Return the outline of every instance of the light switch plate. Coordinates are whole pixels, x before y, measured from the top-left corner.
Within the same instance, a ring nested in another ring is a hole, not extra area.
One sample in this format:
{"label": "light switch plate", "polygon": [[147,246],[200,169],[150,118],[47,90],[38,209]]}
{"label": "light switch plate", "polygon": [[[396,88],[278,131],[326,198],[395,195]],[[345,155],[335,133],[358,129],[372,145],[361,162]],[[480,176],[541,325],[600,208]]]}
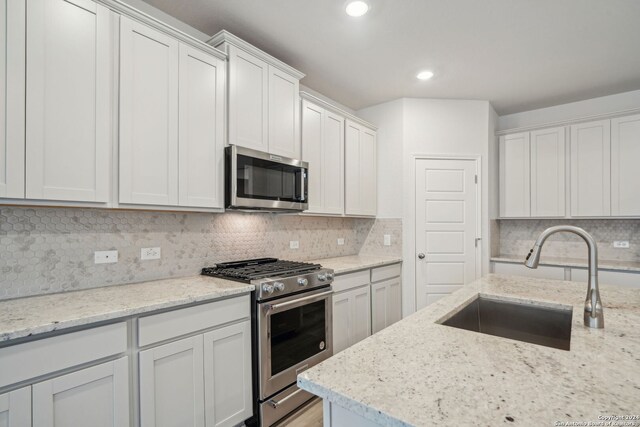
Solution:
{"label": "light switch plate", "polygon": [[337,241],[337,245],[339,245],[340,246],[345,244],[345,239],[343,238],[338,238]]}
{"label": "light switch plate", "polygon": [[110,251],[94,251],[94,263],[97,264],[118,263],[118,250],[112,250]]}
{"label": "light switch plate", "polygon": [[159,247],[152,247],[150,248],[142,248],[141,251],[141,260],[151,260],[160,259],[161,257],[161,248]]}
{"label": "light switch plate", "polygon": [[299,247],[299,241],[290,241],[290,249],[298,249]]}
{"label": "light switch plate", "polygon": [[384,246],[390,246],[391,244],[391,235],[387,234],[385,234],[384,237]]}
{"label": "light switch plate", "polygon": [[613,247],[615,248],[628,249],[630,246],[629,241],[614,241],[613,243]]}

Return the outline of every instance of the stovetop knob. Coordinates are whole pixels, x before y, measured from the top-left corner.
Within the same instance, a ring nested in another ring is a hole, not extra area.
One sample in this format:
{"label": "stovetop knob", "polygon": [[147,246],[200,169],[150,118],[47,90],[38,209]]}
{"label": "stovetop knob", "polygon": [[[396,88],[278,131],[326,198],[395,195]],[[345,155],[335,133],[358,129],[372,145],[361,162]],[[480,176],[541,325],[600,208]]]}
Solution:
{"label": "stovetop knob", "polygon": [[298,278],[297,282],[299,286],[303,287],[308,285],[308,280],[305,278]]}
{"label": "stovetop knob", "polygon": [[326,279],[329,280],[333,280],[334,278],[334,274],[332,273],[327,272],[326,275]]}
{"label": "stovetop knob", "polygon": [[319,273],[317,277],[319,281],[326,281],[327,279],[327,275],[322,273],[320,275]]}
{"label": "stovetop knob", "polygon": [[264,293],[271,294],[274,292],[274,285],[267,283],[263,283],[262,286],[262,290]]}
{"label": "stovetop knob", "polygon": [[285,287],[284,283],[280,282],[275,282],[273,285],[275,291],[283,291]]}

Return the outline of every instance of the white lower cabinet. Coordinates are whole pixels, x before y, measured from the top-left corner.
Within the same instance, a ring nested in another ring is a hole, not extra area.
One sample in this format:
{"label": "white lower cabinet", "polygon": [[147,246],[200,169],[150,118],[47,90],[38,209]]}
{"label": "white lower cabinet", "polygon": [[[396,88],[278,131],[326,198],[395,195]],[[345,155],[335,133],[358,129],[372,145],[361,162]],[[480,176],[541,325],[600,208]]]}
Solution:
{"label": "white lower cabinet", "polygon": [[82,426],[105,427],[129,426],[129,390],[128,357],[118,359],[35,384],[32,388],[33,398],[33,427],[69,427]]}
{"label": "white lower cabinet", "polygon": [[335,354],[400,320],[402,315],[401,302],[401,263],[354,272],[337,276],[332,285],[335,293],[332,298],[333,303],[333,349]]}
{"label": "white lower cabinet", "polygon": [[31,425],[31,387],[25,387],[20,389],[16,390],[0,395],[0,427],[22,427]]}
{"label": "white lower cabinet", "polygon": [[196,426],[219,427],[237,425],[252,415],[251,338],[250,320],[247,320],[211,331],[141,351],[139,355],[140,371],[140,413],[142,426]]}
{"label": "white lower cabinet", "polygon": [[371,284],[371,291],[372,319],[372,333],[376,333],[401,319],[401,280],[399,276],[382,282]]}
{"label": "white lower cabinet", "polygon": [[140,366],[140,410],[142,426],[204,426],[204,385],[203,342],[202,334],[194,337],[187,338],[140,352],[139,358]]}
{"label": "white lower cabinet", "polygon": [[204,373],[205,395],[205,418],[207,427],[216,427],[237,425],[252,415],[252,398],[251,387],[252,381],[251,358],[251,326],[249,320],[221,328],[204,334]]}
{"label": "white lower cabinet", "polygon": [[333,296],[333,340],[334,354],[337,353],[371,335],[371,316],[370,293],[370,286],[366,285],[355,289],[339,293]]}

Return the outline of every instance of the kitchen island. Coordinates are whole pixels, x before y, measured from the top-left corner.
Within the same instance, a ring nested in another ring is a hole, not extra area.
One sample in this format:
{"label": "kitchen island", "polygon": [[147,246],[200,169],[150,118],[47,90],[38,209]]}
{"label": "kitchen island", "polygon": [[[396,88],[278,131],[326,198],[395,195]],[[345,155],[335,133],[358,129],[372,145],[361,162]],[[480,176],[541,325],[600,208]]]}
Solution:
{"label": "kitchen island", "polygon": [[[532,425],[558,425],[574,422],[602,421],[604,417],[640,416],[640,290],[602,285],[600,291],[604,307],[605,329],[588,329],[582,324],[586,284],[511,276],[489,275],[466,286],[462,289],[349,348],[298,376],[298,386],[324,399],[325,426],[373,426],[488,425],[509,424]],[[570,351],[562,350],[465,330],[439,324],[480,295],[495,299],[573,310]]]}

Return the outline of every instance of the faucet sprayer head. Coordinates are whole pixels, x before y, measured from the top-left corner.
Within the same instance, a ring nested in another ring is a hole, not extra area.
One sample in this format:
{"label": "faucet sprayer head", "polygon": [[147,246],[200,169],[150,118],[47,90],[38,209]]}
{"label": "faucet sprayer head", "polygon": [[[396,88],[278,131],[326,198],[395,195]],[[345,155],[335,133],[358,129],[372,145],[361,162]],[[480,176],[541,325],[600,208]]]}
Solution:
{"label": "faucet sprayer head", "polygon": [[541,250],[541,246],[537,244],[535,244],[533,248],[530,251],[526,258],[525,262],[525,266],[532,269],[536,269],[538,267],[539,263]]}

